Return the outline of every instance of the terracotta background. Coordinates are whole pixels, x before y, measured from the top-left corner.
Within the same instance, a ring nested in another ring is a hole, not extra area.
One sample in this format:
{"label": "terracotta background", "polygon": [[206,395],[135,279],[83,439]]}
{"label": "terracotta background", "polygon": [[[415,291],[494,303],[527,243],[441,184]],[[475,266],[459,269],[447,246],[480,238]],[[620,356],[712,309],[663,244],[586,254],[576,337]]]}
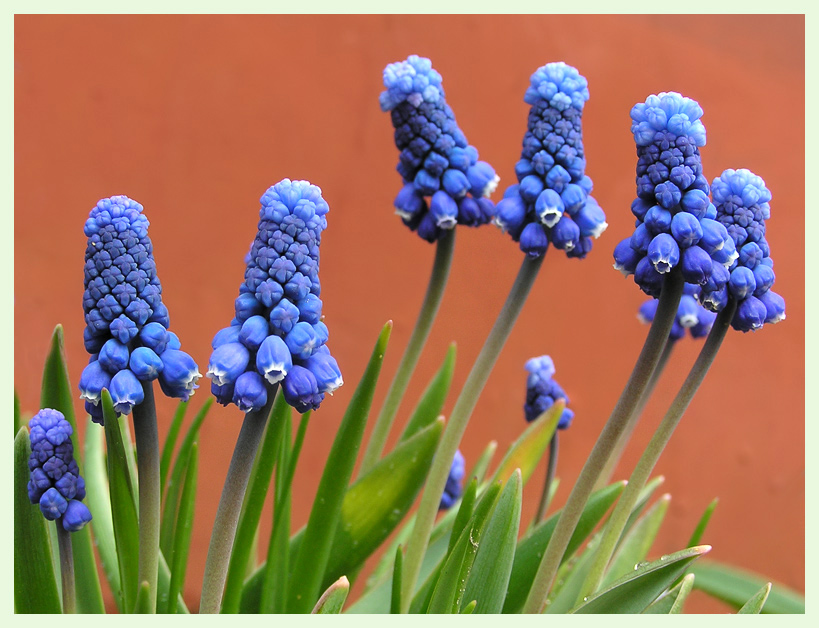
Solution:
{"label": "terracotta background", "polygon": [[[714,545],[711,557],[753,569],[803,591],[804,584],[804,20],[803,16],[16,16],[15,25],[15,383],[25,410],[36,411],[41,368],[54,324],[64,324],[71,379],[75,384],[87,359],[82,344],[83,223],[98,198],[124,193],[144,204],[173,329],[205,372],[213,333],[228,323],[258,216],[258,197],[282,177],[306,178],[322,187],[331,209],[322,249],[322,295],[333,348],[348,383],[313,418],[295,484],[294,529],[306,521],[326,453],[382,323],[391,318],[396,324],[374,405],[379,407],[418,313],[434,250],[403,226],[390,207],[400,184],[389,116],[378,110],[382,68],[414,52],[429,57],[443,76],[447,98],[469,140],[502,176],[501,189],[512,183],[528,109],[522,100],[531,72],[548,61],[565,60],[587,76],[592,94],[583,117],[589,176],[611,225],[584,262],[552,250],[472,417],[462,448],[470,464],[491,438],[504,449],[523,430],[524,360],[546,352],[554,357],[559,381],[571,396],[577,419],[560,441],[561,504],[628,377],[647,331],[634,318],[644,295],[612,268],[612,249],[632,231],[635,157],[628,110],[651,93],[673,89],[700,101],[709,142],[701,151],[709,180],[729,167],[747,167],[764,177],[774,196],[767,235],[776,261],[777,291],[787,299],[787,321],[754,334],[732,333],[657,468],[673,498],[654,556],[683,547],[705,506],[717,495],[721,500],[704,541]],[[458,343],[458,360],[448,412],[520,266],[521,252],[508,237],[491,226],[460,230],[448,291],[398,420],[403,422],[452,341]],[[241,416],[237,409],[216,407],[203,427],[200,442],[202,469],[186,596],[195,609],[209,534]],[[626,478],[700,348],[688,338],[680,344],[617,474]],[[526,497],[523,518],[533,516],[543,472],[538,470]],[[160,401],[160,435],[165,434],[176,402]],[[724,611],[724,607],[694,596],[688,610]],[[197,410],[209,393],[207,381],[191,403]],[[271,526],[267,509],[262,533]]]}

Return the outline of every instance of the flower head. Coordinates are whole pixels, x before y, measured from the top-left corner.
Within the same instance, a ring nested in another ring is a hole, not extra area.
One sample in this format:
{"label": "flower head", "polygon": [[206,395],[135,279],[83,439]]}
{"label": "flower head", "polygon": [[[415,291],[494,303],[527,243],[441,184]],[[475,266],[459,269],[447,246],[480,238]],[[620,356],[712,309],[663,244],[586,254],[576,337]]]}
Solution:
{"label": "flower head", "polygon": [[569,257],[584,258],[592,248],[592,239],[599,237],[607,227],[603,210],[591,195],[592,181],[586,174],[581,122],[582,110],[589,97],[586,79],[573,67],[561,62],[548,64],[538,69],[531,77],[524,101],[531,106],[521,157],[515,168],[519,183],[508,188],[496,208],[495,223],[519,243],[522,251],[535,258],[544,254],[550,244],[566,252]]}
{"label": "flower head", "polygon": [[[148,231],[148,221],[140,204],[124,195],[100,200],[91,212],[83,230],[88,239],[85,261],[83,305],[86,323],[84,338],[86,350],[91,354],[91,360],[81,376],[79,387],[87,409],[95,422],[102,423],[102,412],[99,402],[102,388],[109,389],[117,413],[127,414],[144,399],[142,384],[158,378],[165,394],[187,400],[197,387],[196,381],[201,375],[191,357],[180,351],[168,351],[175,335],[168,331],[169,323],[168,311],[161,299],[161,285],[158,278]],[[179,354],[184,355],[185,369],[174,368],[180,360]]]}
{"label": "flower head", "polygon": [[[527,380],[526,401],[524,405],[524,411],[527,422],[532,422],[553,405],[556,400],[563,399],[568,406],[569,398],[553,377],[555,370],[554,363],[550,356],[544,355],[539,357],[532,358],[526,362],[525,367],[529,373]],[[567,429],[570,425],[574,415],[572,410],[564,407],[558,424],[557,429]]]}
{"label": "flower head", "polygon": [[460,498],[462,491],[462,481],[465,474],[465,460],[460,450],[457,450],[454,457],[441,499],[439,506],[439,510],[446,510],[452,507],[456,501]]}
{"label": "flower head", "polygon": [[446,102],[439,72],[433,70],[429,59],[412,55],[405,61],[389,64],[382,74],[386,89],[380,96],[381,110],[390,112],[395,130],[395,142],[400,154],[397,169],[404,183],[394,202],[396,212],[409,227],[427,241],[434,242],[457,224],[476,226],[488,223],[494,215],[494,204],[487,198],[496,189],[499,179],[490,164],[478,160],[478,151],[470,145],[455,121],[454,113]]}
{"label": "flower head", "polygon": [[31,451],[28,464],[31,473],[28,485],[28,495],[31,503],[39,505],[42,513],[49,520],[59,520],[66,531],[73,532],[78,531],[92,519],[91,513],[81,500],[85,497],[85,483],[79,472],[77,463],[73,457],[72,427],[61,412],[51,409],[42,409],[29,420]]}
{"label": "flower head", "polygon": [[319,277],[319,247],[329,208],[321,195],[321,190],[308,182],[285,179],[267,190],[262,197],[258,232],[246,260],[245,278],[235,302],[235,316],[230,326],[217,332],[213,340],[207,376],[212,379],[212,392],[221,404],[233,403],[246,412],[261,409],[268,400],[268,386],[280,383],[286,401],[300,412],[318,408],[326,393],[332,394],[343,382],[338,365],[326,346],[328,331],[322,320]]}
{"label": "flower head", "polygon": [[718,281],[712,281],[703,286],[702,303],[713,311],[721,310],[730,296],[737,301],[737,310],[731,323],[734,329],[745,332],[758,330],[766,323],[775,323],[785,318],[785,300],[771,289],[775,279],[769,245],[765,238],[766,229],[765,220],[770,218],[770,201],[772,196],[762,179],[746,169],[735,170],[727,169],[712,182],[712,194],[716,209],[715,222],[727,230],[730,237],[730,248],[735,253],[726,258],[724,265],[728,272],[724,272]]}
{"label": "flower head", "polygon": [[[675,341],[683,338],[687,329],[692,338],[701,338],[708,335],[715,320],[716,314],[704,308],[698,301],[701,290],[700,286],[689,284],[684,284],[683,292],[669,338]],[[643,324],[649,324],[654,320],[658,304],[657,299],[651,298],[640,306],[637,317]]]}

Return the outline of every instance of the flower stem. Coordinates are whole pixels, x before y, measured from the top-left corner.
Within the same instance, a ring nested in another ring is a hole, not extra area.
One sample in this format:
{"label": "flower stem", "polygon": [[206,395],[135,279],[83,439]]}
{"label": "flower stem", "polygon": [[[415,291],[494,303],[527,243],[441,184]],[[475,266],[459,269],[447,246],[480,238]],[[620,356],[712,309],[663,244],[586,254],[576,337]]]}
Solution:
{"label": "flower stem", "polygon": [[653,372],[645,391],[630,418],[624,431],[618,439],[612,452],[595,486],[595,490],[605,487],[609,482],[627,444],[658,381],[663,372],[677,341],[668,338],[666,344],[657,366]]}
{"label": "flower stem", "polygon": [[549,505],[549,496],[552,482],[554,478],[556,469],[558,454],[558,434],[556,430],[551,440],[549,447],[549,456],[545,482],[538,507],[533,524],[536,525],[543,519]]}
{"label": "flower stem", "polygon": [[523,613],[540,613],[544,610],[547,598],[569,542],[588,499],[604,466],[637,406],[659,361],[672,327],[682,293],[684,283],[678,268],[674,269],[665,277],[655,317],[633,371],[620,397],[586,461],[562,511],[542,559],[523,609]]}
{"label": "flower stem", "polygon": [[63,614],[72,614],[76,613],[76,602],[74,568],[71,533],[64,529],[60,520],[55,522],[56,526],[59,551],[61,576],[62,590]]}
{"label": "flower stem", "polygon": [[526,256],[506,301],[475,363],[453,408],[432,463],[411,534],[408,541],[402,576],[401,611],[406,614],[410,605],[423,558],[428,545],[430,534],[454,456],[480,394],[507,338],[520,312],[543,262],[544,256],[534,258]]}
{"label": "flower stem", "polygon": [[138,582],[147,582],[149,587],[148,607],[151,613],[156,613],[158,570],[160,505],[160,459],[158,429],[152,382],[143,382],[144,401],[133,409],[134,430],[137,458],[139,504],[139,537]]}
{"label": "flower stem", "polygon": [[451,229],[437,241],[435,258],[425,297],[415,325],[373,429],[358,472],[359,478],[373,467],[380,457],[396,414],[428,336],[441,302],[449,276],[455,243],[455,229]]}
{"label": "flower stem", "polygon": [[268,387],[268,399],[263,409],[246,413],[237,441],[230,464],[215,518],[206,562],[199,610],[200,614],[219,614],[232,549],[239,517],[255,456],[266,426],[279,385]]}

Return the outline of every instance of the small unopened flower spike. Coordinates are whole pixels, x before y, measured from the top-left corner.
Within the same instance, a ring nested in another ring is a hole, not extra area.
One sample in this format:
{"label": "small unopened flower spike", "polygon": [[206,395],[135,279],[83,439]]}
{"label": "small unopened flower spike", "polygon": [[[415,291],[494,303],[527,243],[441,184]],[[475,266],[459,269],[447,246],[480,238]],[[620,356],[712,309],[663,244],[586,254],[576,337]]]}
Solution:
{"label": "small unopened flower spike", "polygon": [[[569,399],[565,392],[553,378],[555,371],[554,363],[550,356],[544,355],[539,357],[532,358],[526,362],[525,367],[528,372],[526,391],[526,401],[524,405],[524,411],[527,422],[532,422],[553,405],[556,400],[561,399],[568,405]],[[565,407],[558,422],[558,429],[567,429],[571,424],[574,414],[572,410]]]}
{"label": "small unopened flower spike", "polygon": [[460,450],[457,450],[454,457],[446,483],[445,488],[440,500],[439,510],[446,510],[452,507],[460,497],[462,492],[462,483],[465,473],[465,460]]}
{"label": "small unopened flower spike", "polygon": [[775,278],[769,245],[766,240],[766,221],[770,216],[770,201],[772,196],[762,179],[747,169],[727,169],[712,182],[712,194],[716,209],[715,223],[724,228],[731,237],[727,248],[734,252],[723,260],[726,271],[719,282],[713,281],[703,286],[702,303],[714,312],[723,308],[729,296],[737,300],[737,310],[731,322],[732,328],[745,332],[758,330],[765,324],[775,323],[785,318],[785,303],[783,298],[771,290]]}
{"label": "small unopened flower spike", "polygon": [[84,479],[80,476],[77,463],[73,456],[72,427],[61,412],[51,409],[42,409],[29,420],[31,448],[29,460],[30,478],[28,485],[28,495],[32,504],[37,504],[47,520],[56,520],[67,532],[75,532],[83,528],[92,518],[90,511],[82,501],[86,495]]}
{"label": "small unopened flower spike", "polygon": [[592,241],[600,236],[607,227],[605,214],[591,195],[592,181],[586,174],[581,122],[582,110],[589,97],[586,79],[574,68],[562,62],[548,64],[538,69],[531,77],[524,101],[531,106],[521,157],[515,168],[519,183],[508,188],[496,209],[495,223],[519,243],[522,251],[534,257],[544,254],[550,244],[566,252],[568,257],[584,258],[591,249]]}
{"label": "small unopened flower spike", "polygon": [[343,383],[339,368],[326,346],[328,331],[322,320],[322,305],[318,275],[321,234],[327,224],[325,216],[329,209],[318,187],[307,182],[285,179],[267,190],[262,197],[258,231],[246,260],[245,278],[235,302],[235,317],[230,326],[218,331],[214,337],[207,375],[212,381],[212,391],[220,404],[233,403],[246,413],[261,409],[268,400],[267,387],[281,382],[285,400],[300,412],[318,408],[327,393],[331,393]]}
{"label": "small unopened flower spike", "polygon": [[478,160],[478,150],[470,145],[455,121],[454,113],[445,100],[441,75],[433,69],[429,59],[412,54],[405,61],[389,64],[383,72],[384,91],[380,96],[381,110],[390,112],[395,130],[395,142],[400,154],[397,169],[404,183],[394,202],[395,209],[406,225],[424,239],[432,243],[458,224],[476,226],[488,223],[494,217],[494,205],[488,198],[496,189],[499,178],[488,163]]}
{"label": "small unopened flower spike", "polygon": [[177,336],[168,331],[169,321],[168,311],[161,299],[162,290],[156,270],[151,242],[147,231],[149,223],[140,204],[123,195],[100,200],[91,212],[83,230],[88,239],[85,260],[83,307],[85,312],[86,327],[84,335],[85,346],[92,358],[80,377],[79,389],[94,422],[102,423],[102,410],[99,404],[102,388],[109,389],[117,413],[127,414],[144,399],[142,383],[159,379],[162,390],[167,395],[186,400],[192,395],[201,376],[193,359],[179,349]]}

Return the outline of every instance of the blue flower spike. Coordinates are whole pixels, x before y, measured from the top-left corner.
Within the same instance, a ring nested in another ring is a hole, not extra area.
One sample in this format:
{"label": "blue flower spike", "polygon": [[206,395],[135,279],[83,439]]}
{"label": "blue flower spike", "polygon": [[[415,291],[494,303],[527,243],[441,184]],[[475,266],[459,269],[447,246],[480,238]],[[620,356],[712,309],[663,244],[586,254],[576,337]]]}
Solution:
{"label": "blue flower spike", "polygon": [[456,450],[439,506],[439,510],[447,510],[452,507],[462,494],[462,483],[465,473],[465,460],[460,450]]}
{"label": "blue flower spike", "polygon": [[32,504],[38,505],[46,519],[58,521],[66,531],[75,532],[83,528],[92,518],[90,511],[82,501],[85,496],[85,484],[73,455],[73,446],[71,438],[73,429],[62,413],[52,409],[42,409],[29,420],[31,451],[28,464],[31,473],[28,485],[28,495]]}
{"label": "blue flower spike", "polygon": [[95,422],[102,423],[101,390],[108,388],[118,414],[128,414],[144,400],[143,383],[158,379],[165,394],[187,401],[197,387],[197,381],[201,376],[195,363],[189,355],[179,350],[178,338],[168,330],[169,322],[168,311],[161,298],[162,288],[158,277],[148,230],[149,223],[140,204],[124,195],[101,199],[92,210],[83,230],[88,239],[85,257],[83,302],[86,324],[84,338],[86,350],[91,354],[90,362],[81,375],[79,388],[87,410]]}
{"label": "blue flower spike", "polygon": [[[524,405],[524,413],[527,422],[532,422],[553,405],[556,400],[564,399],[567,406],[569,403],[569,398],[553,377],[556,372],[552,358],[547,355],[532,358],[526,362],[525,367],[528,372],[526,391],[526,401]],[[557,429],[567,429],[571,424],[575,412],[565,407],[558,422]]]}
{"label": "blue flower spike", "polygon": [[698,103],[675,92],[668,92],[650,96],[644,103],[636,104],[631,111],[631,129],[636,143],[638,160],[636,171],[637,197],[630,207],[637,221],[634,233],[617,245],[614,251],[614,267],[625,275],[633,275],[635,281],[644,292],[653,297],[658,297],[663,283],[663,276],[679,267],[685,282],[701,287],[712,280],[716,266],[723,264],[730,255],[729,233],[714,220],[715,209],[708,199],[709,185],[703,174],[699,148],[705,145],[705,129],[700,119],[703,113]]}
{"label": "blue flower spike", "polygon": [[521,157],[515,168],[518,184],[509,187],[496,208],[495,224],[519,243],[522,251],[533,257],[543,255],[551,244],[573,258],[584,258],[592,248],[592,241],[602,234],[607,226],[604,212],[591,195],[592,181],[585,173],[586,164],[582,139],[581,115],[589,95],[586,79],[574,68],[562,62],[548,64],[538,69],[531,77],[524,101],[531,106]]}
{"label": "blue flower spike", "polygon": [[259,410],[266,404],[270,385],[281,384],[285,401],[300,412],[317,409],[327,393],[331,393],[344,383],[340,371],[326,344],[329,333],[322,320],[322,304],[318,274],[321,234],[327,225],[325,214],[330,210],[318,187],[307,182],[285,179],[267,190],[262,197],[258,231],[246,260],[245,278],[234,304],[235,317],[230,326],[216,332],[206,376],[212,380],[211,390],[219,403],[226,405],[232,403],[245,412]]}
{"label": "blue flower spike", "polygon": [[[716,318],[716,314],[704,308],[699,302],[701,287],[693,284],[684,284],[683,292],[669,337],[673,342],[685,336],[686,330],[690,333],[692,338],[701,338],[708,335]],[[653,298],[646,301],[640,306],[637,317],[643,324],[650,324],[654,319],[658,304],[658,300]]]}
{"label": "blue flower spike", "polygon": [[737,301],[737,310],[731,323],[734,329],[745,332],[758,330],[765,324],[773,324],[785,318],[785,303],[783,298],[771,290],[775,278],[769,245],[766,240],[766,220],[770,218],[770,202],[772,195],[761,178],[747,169],[728,169],[713,180],[711,189],[716,211],[714,223],[725,229],[731,238],[726,248],[734,252],[726,257],[724,265],[727,271],[719,282],[711,282],[703,286],[702,302],[704,306],[715,312],[724,307],[729,295]]}
{"label": "blue flower spike", "polygon": [[380,96],[381,111],[390,112],[395,130],[395,142],[400,154],[397,169],[403,180],[403,185],[394,202],[396,212],[407,226],[425,240],[433,243],[458,224],[476,226],[490,222],[494,215],[494,205],[488,198],[496,189],[499,179],[491,165],[478,159],[478,150],[468,144],[466,137],[457,125],[453,111],[446,102],[440,74],[433,69],[429,59],[412,54],[404,61],[389,64],[382,73],[385,90]]}

